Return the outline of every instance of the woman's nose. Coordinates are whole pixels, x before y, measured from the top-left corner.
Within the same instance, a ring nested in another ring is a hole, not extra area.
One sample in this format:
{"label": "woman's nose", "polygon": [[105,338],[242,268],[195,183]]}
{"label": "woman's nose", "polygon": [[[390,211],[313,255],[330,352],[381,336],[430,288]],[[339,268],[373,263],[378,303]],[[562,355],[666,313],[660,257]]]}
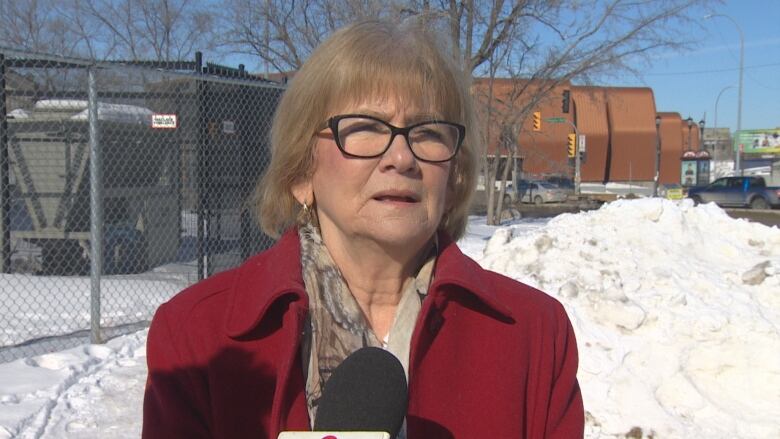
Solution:
{"label": "woman's nose", "polygon": [[397,172],[402,173],[407,172],[411,169],[416,169],[418,164],[417,161],[405,136],[398,134],[393,138],[389,147],[383,156],[380,163],[383,169],[387,169],[394,168]]}

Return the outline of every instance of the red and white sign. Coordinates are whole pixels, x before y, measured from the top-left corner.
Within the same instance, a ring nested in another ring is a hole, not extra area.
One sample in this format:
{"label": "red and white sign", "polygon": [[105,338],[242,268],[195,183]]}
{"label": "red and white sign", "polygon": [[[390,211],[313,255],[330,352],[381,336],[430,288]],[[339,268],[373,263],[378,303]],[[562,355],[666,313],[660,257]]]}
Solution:
{"label": "red and white sign", "polygon": [[159,129],[175,129],[178,127],[177,116],[176,114],[152,114],[152,128]]}

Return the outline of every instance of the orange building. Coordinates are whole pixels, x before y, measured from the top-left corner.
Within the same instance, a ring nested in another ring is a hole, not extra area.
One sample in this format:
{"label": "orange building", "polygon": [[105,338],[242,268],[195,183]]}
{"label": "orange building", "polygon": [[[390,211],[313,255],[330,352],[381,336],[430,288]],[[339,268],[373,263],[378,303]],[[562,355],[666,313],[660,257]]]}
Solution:
{"label": "orange building", "polygon": [[[699,129],[695,122],[690,129],[678,113],[657,113],[651,88],[605,87],[583,87],[564,83],[548,86],[545,82],[508,79],[493,79],[491,96],[489,92],[491,82],[486,79],[476,79],[473,88],[488,143],[487,150],[489,156],[509,156],[506,149],[507,135],[501,135],[509,130],[515,132],[515,152],[520,161],[519,167],[524,178],[537,178],[549,175],[574,175],[573,161],[567,157],[567,136],[574,131],[570,123],[550,123],[546,119],[561,118],[576,125],[579,134],[586,136],[586,152],[581,164],[581,181],[595,183],[621,182],[648,183],[654,181],[657,141],[660,136],[661,157],[659,183],[679,183],[681,155],[688,147],[688,137],[694,150],[698,149]],[[535,111],[541,113],[542,123],[541,130],[533,131],[532,116]],[[569,113],[563,113],[562,97],[564,90],[570,90]],[[527,102],[542,87],[548,88],[546,97]],[[656,128],[656,115],[660,116],[660,127]],[[487,110],[488,95],[493,105]]]}
{"label": "orange building", "polygon": [[[570,88],[568,83],[548,86],[552,91],[529,107],[526,96],[536,94],[540,87],[548,87],[541,81],[536,82],[499,78],[491,82],[485,79],[476,79],[472,87],[482,124],[483,135],[487,138],[487,155],[492,156],[508,156],[502,146],[506,143],[506,130],[515,132],[516,156],[522,161],[522,169],[524,173],[566,175],[570,173],[566,149],[567,135],[573,131],[568,123],[555,124],[542,121],[542,128],[539,132],[533,130],[532,112],[537,111],[541,112],[543,119],[561,117],[573,122],[573,110],[566,114],[562,113],[561,96],[564,90]],[[492,103],[488,111],[488,102]],[[492,96],[490,90],[492,84]]]}
{"label": "orange building", "polygon": [[680,179],[680,159],[684,150],[683,143],[683,138],[680,129],[683,123],[680,114],[675,112],[661,112],[657,114],[660,118],[660,125],[659,129],[660,137],[661,157],[660,176],[659,181],[661,184],[670,183],[679,183]]}
{"label": "orange building", "polygon": [[586,135],[586,154],[581,166],[581,180],[585,182],[601,182],[606,181],[608,177],[606,173],[610,138],[609,124],[605,89],[600,87],[573,87],[572,92],[573,106],[576,116],[576,123],[579,133]]}
{"label": "orange building", "polygon": [[655,120],[656,112],[652,90],[648,88],[611,88],[606,88],[607,111],[610,133],[610,142],[607,163],[607,176],[606,181],[617,182],[642,181],[652,181],[655,174],[656,136]]}

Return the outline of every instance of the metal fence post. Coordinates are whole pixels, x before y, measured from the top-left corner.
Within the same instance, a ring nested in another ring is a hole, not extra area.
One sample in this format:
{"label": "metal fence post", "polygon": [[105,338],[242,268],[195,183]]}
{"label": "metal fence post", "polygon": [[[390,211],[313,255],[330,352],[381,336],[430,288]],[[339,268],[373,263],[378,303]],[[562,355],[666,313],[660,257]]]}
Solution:
{"label": "metal fence post", "polygon": [[[202,193],[203,187],[203,159],[202,155],[203,147],[203,138],[204,134],[203,125],[204,118],[202,113],[203,109],[202,101],[203,87],[202,79],[199,78],[197,83],[196,92],[196,100],[198,115],[196,153],[196,177],[197,181],[196,186],[196,228],[197,232],[196,243],[197,265],[197,277],[198,281],[203,280],[204,276],[203,245],[204,233],[202,220],[203,218],[203,197]],[[202,52],[195,52],[195,65],[196,77],[202,75],[203,62],[202,59]]]}
{"label": "metal fence post", "polygon": [[[206,85],[204,80],[200,77],[197,88],[198,120],[197,167],[197,238],[197,257],[198,263],[197,270],[198,280],[202,280],[208,276],[209,269],[208,264],[208,254],[209,250],[207,241],[209,238],[207,196],[206,192],[207,188],[206,180],[207,176],[206,149],[208,132],[207,119],[204,113],[205,111],[204,95],[206,91]],[[196,60],[197,76],[203,75],[203,61],[201,52],[196,52]]]}
{"label": "metal fence post", "polygon": [[8,135],[6,99],[5,55],[0,52],[0,119],[0,162],[0,273],[11,273],[11,254],[10,213],[10,183],[9,142]]}
{"label": "metal fence post", "polygon": [[98,98],[96,80],[96,66],[91,66],[88,70],[88,109],[89,131],[90,169],[90,277],[91,283],[90,306],[90,340],[93,344],[102,342],[100,327],[101,305],[100,298],[101,294],[100,283],[102,271],[103,228],[102,172],[101,151],[99,134],[99,123]]}

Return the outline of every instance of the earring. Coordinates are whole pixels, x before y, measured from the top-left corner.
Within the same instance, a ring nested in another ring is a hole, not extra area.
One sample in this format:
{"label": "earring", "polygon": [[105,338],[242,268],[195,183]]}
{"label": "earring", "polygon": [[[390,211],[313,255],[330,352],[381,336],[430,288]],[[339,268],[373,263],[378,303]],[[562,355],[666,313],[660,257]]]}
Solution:
{"label": "earring", "polygon": [[303,203],[303,207],[302,207],[304,216],[305,215],[308,216],[310,215],[309,207],[308,204],[304,201]]}

